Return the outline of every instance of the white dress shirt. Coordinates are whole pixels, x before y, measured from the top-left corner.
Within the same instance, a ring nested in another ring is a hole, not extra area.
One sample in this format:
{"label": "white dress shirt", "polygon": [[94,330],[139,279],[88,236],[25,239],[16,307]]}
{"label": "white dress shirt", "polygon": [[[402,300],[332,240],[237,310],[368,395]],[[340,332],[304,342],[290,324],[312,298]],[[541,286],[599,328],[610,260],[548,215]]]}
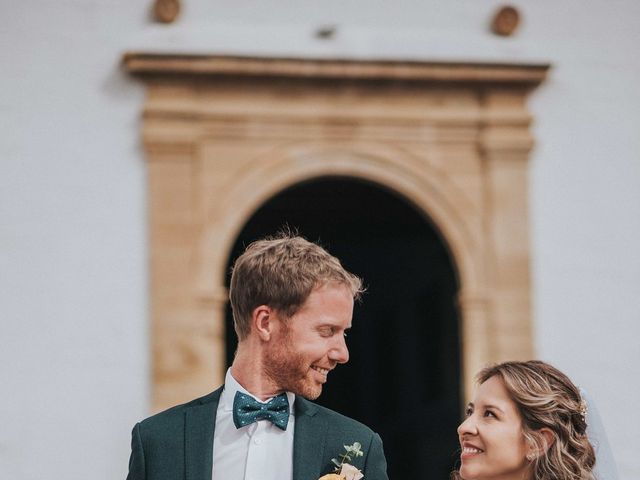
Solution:
{"label": "white dress shirt", "polygon": [[294,410],[295,394],[286,392],[290,407],[290,413],[287,429],[284,431],[274,425],[268,420],[260,420],[237,430],[233,421],[233,404],[236,391],[247,394],[260,401],[237,382],[228,368],[225,378],[225,385],[220,397],[216,416],[213,447],[213,463],[212,480],[263,480],[267,479],[292,480],[293,466]]}

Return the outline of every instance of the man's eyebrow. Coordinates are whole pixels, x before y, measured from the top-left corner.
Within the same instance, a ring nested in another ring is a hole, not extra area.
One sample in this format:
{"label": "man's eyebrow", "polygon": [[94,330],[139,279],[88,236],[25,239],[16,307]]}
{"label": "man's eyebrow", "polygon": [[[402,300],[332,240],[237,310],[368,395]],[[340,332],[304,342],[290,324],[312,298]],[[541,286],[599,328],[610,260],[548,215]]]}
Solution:
{"label": "man's eyebrow", "polygon": [[[321,323],[317,326],[320,328],[323,327],[327,327],[338,328],[342,329],[342,326],[340,322],[337,322],[327,321],[323,323]],[[352,329],[352,325],[351,325],[344,328],[346,330]]]}
{"label": "man's eyebrow", "polygon": [[318,325],[316,328],[319,330],[328,330],[326,329],[336,330],[338,327],[336,325],[329,323],[325,323]]}

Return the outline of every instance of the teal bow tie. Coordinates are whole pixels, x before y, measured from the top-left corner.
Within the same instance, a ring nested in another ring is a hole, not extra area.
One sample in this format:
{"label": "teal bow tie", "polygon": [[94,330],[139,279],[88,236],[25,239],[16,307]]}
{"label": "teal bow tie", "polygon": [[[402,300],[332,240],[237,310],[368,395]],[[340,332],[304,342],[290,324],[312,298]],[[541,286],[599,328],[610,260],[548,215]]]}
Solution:
{"label": "teal bow tie", "polygon": [[273,398],[266,403],[262,403],[247,395],[237,391],[234,398],[233,411],[233,420],[236,428],[241,428],[259,420],[265,419],[271,421],[274,425],[282,430],[286,430],[289,416],[289,404],[287,396],[283,393]]}

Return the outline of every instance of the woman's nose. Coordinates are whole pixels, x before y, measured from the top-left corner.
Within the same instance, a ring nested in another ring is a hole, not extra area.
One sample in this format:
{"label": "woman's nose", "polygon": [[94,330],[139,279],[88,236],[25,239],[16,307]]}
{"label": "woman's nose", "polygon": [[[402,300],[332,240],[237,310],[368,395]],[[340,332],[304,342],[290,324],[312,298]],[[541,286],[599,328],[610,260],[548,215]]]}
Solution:
{"label": "woman's nose", "polygon": [[477,432],[475,422],[474,416],[470,414],[458,427],[457,432],[459,436],[466,434],[474,434]]}

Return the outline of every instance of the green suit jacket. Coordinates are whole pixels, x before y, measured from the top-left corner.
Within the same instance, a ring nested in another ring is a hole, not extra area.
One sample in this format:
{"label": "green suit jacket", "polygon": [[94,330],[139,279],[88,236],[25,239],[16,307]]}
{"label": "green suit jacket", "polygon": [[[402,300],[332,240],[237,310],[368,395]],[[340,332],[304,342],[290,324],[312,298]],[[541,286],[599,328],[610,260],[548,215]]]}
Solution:
{"label": "green suit jacket", "polygon": [[[216,414],[222,387],[212,393],[183,405],[177,406],[153,416],[135,425],[132,434],[132,449],[127,480],[212,480],[213,443]],[[379,436],[363,424],[297,396],[294,404],[296,417],[295,422],[293,462],[293,480],[318,480],[322,475],[333,472],[332,459],[345,452],[344,446],[357,442],[362,444],[364,456],[353,459],[352,464],[361,469],[365,476],[363,480],[388,480],[382,442]]]}

